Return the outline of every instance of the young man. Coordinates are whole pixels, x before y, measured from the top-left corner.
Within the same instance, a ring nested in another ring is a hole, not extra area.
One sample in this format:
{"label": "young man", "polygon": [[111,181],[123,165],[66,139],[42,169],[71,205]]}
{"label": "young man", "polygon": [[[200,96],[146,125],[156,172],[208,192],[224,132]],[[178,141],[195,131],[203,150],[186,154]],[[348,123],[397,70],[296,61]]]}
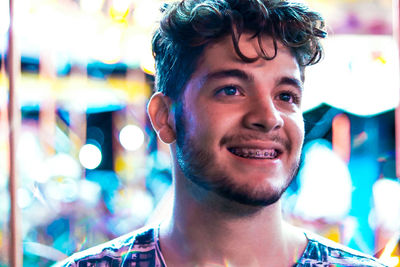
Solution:
{"label": "young man", "polygon": [[300,4],[273,0],[187,0],[166,6],[164,16],[153,38],[153,50],[156,62],[156,91],[149,103],[148,111],[152,124],[159,138],[170,146],[173,162],[174,207],[172,215],[159,225],[145,228],[104,244],[76,254],[63,262],[64,266],[239,266],[383,266],[377,260],[285,223],[281,215],[280,198],[297,172],[303,142],[304,130],[301,106],[305,66],[319,62],[322,51],[319,39],[325,37],[324,23],[321,17]]}

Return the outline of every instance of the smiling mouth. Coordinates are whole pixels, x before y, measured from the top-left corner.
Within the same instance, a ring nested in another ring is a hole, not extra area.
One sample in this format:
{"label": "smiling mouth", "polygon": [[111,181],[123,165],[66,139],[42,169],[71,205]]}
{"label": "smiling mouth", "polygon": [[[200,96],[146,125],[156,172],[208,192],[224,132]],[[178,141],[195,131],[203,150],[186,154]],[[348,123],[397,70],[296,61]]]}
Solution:
{"label": "smiling mouth", "polygon": [[240,148],[234,147],[232,148],[228,148],[228,152],[229,151],[233,154],[240,157],[250,159],[274,159],[278,157],[281,153],[281,152],[275,149],[266,149],[246,148]]}

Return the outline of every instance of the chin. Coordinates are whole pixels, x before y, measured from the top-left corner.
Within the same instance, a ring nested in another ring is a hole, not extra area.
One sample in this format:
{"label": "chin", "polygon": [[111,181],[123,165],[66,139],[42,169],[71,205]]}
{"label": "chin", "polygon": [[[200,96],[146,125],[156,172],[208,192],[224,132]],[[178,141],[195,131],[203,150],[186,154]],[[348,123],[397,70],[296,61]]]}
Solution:
{"label": "chin", "polygon": [[279,200],[287,187],[283,188],[272,190],[271,189],[262,191],[250,192],[242,189],[242,190],[229,189],[221,190],[219,193],[224,197],[231,200],[244,205],[259,207],[263,207],[268,206],[274,204]]}

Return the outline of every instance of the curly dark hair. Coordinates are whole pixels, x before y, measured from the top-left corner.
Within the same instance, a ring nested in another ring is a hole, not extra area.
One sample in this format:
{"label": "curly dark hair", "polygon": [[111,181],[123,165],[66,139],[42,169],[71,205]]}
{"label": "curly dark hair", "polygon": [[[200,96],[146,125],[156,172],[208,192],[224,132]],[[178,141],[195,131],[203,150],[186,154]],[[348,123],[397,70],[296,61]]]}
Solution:
{"label": "curly dark hair", "polygon": [[[257,39],[262,53],[261,57],[268,61],[276,57],[277,51],[277,41],[289,47],[301,67],[302,75],[305,67],[316,63],[321,59],[323,50],[319,40],[326,36],[324,21],[319,14],[310,10],[304,4],[277,0],[184,0],[166,5],[162,9],[164,15],[158,28],[153,35],[152,46],[156,64],[156,90],[162,92],[174,100],[179,99],[187,82],[194,71],[205,47],[227,36],[231,35],[234,48],[238,56],[245,62],[255,62],[258,58],[248,58],[240,50],[238,45],[240,37],[243,32],[251,33],[253,37]],[[275,51],[273,55],[269,55],[263,50],[262,41],[263,34],[272,38]]]}

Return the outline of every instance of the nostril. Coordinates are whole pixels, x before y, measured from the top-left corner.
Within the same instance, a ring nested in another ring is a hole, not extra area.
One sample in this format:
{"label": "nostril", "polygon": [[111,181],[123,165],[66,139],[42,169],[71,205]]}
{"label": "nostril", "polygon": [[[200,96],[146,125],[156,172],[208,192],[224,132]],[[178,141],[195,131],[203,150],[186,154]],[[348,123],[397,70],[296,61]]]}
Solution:
{"label": "nostril", "polygon": [[264,124],[260,123],[253,123],[253,126],[260,129],[265,129],[266,127]]}
{"label": "nostril", "polygon": [[283,121],[281,118],[277,118],[273,120],[271,119],[263,121],[257,120],[259,121],[254,121],[251,123],[250,124],[250,128],[262,131],[271,131],[280,129],[283,125]]}
{"label": "nostril", "polygon": [[282,128],[283,124],[283,118],[281,112],[275,107],[273,102],[271,100],[271,103],[267,102],[254,101],[248,111],[243,118],[243,122],[245,127],[261,131],[267,131],[276,130]]}

